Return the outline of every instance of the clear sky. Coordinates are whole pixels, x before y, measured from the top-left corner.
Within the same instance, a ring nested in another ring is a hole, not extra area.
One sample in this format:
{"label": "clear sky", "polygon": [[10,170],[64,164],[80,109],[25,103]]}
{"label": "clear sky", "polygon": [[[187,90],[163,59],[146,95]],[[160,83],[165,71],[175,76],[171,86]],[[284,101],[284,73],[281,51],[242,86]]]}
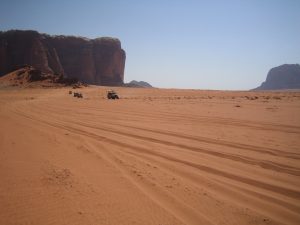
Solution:
{"label": "clear sky", "polygon": [[223,89],[243,90],[257,87],[265,79],[269,69],[286,63],[291,64],[300,63],[300,0],[164,0],[109,0],[103,1],[75,0],[71,1],[55,0],[0,0],[0,30],[19,29],[32,29],[43,33],[54,34],[76,35],[91,38],[103,36],[110,36],[119,38],[127,55],[125,73],[125,81],[136,80],[146,81],[157,87],[174,88]]}

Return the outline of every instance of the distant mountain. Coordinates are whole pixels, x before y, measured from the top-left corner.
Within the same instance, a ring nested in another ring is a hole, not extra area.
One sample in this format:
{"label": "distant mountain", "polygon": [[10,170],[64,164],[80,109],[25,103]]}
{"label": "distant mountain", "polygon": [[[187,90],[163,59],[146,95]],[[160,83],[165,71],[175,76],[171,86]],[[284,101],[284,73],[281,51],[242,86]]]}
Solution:
{"label": "distant mountain", "polygon": [[133,80],[130,82],[125,84],[124,86],[128,87],[132,87],[145,88],[152,88],[152,86],[148,83],[144,81],[139,81]]}
{"label": "distant mountain", "polygon": [[285,64],[280,66],[272,68],[268,73],[267,76],[266,81],[261,84],[262,85],[252,90],[268,90],[289,89],[300,89],[300,65],[298,64]]}

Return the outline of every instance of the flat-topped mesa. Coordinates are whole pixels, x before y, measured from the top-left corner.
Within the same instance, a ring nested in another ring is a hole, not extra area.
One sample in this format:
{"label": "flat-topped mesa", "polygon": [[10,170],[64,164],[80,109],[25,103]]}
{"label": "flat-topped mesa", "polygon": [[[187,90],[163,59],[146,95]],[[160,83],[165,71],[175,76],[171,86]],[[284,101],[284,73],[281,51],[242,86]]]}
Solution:
{"label": "flat-topped mesa", "polygon": [[58,35],[60,36],[52,36],[45,34],[41,34],[35,31],[28,31],[12,30],[5,32],[0,32],[0,76],[9,73],[21,65],[31,65],[45,73],[62,74],[66,77],[70,78],[74,78],[90,84],[107,85],[122,85],[124,80],[124,72],[126,55],[124,50],[121,47],[121,43],[117,38],[103,37],[94,39],[90,39],[82,37],[68,36]]}

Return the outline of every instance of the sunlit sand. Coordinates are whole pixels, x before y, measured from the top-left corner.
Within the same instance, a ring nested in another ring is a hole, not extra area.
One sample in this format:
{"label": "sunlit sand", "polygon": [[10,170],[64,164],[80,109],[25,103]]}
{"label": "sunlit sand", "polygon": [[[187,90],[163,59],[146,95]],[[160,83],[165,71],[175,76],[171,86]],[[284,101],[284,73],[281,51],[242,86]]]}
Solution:
{"label": "sunlit sand", "polygon": [[108,88],[94,86],[80,89],[83,98],[74,98],[69,92],[69,88],[51,89],[0,89],[0,224],[144,224],[169,225],[182,224],[300,224],[300,210],[300,151],[300,92],[245,92],[154,89],[114,88],[121,98],[117,100],[107,100],[105,95]]}

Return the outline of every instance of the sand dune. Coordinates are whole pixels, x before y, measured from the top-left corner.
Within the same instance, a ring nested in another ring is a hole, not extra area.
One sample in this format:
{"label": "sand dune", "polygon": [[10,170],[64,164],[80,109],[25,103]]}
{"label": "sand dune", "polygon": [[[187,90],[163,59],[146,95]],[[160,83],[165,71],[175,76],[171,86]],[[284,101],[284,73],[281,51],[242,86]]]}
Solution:
{"label": "sand dune", "polygon": [[246,92],[146,89],[116,88],[122,98],[116,101],[105,99],[105,87],[90,87],[79,90],[83,93],[84,99],[75,98],[68,94],[68,89],[6,89],[0,91],[0,224],[148,224],[164,225],[187,224],[300,224],[300,92]]}

